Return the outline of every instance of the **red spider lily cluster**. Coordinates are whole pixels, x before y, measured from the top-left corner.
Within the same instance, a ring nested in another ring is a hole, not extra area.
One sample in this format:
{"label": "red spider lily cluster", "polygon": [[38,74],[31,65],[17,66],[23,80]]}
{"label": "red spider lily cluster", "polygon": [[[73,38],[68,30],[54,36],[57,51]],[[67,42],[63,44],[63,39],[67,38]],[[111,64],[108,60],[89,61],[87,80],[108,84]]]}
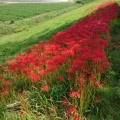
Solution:
{"label": "red spider lily cluster", "polygon": [[[66,107],[67,105],[67,109],[66,116],[72,116],[76,120],[81,120],[77,114],[80,113],[82,117],[82,112],[84,108],[84,104],[89,104],[96,100],[96,102],[100,102],[100,98],[95,96],[95,89],[101,89],[104,87],[101,81],[101,76],[103,72],[109,68],[110,64],[107,58],[105,50],[109,44],[109,42],[111,39],[109,32],[110,24],[117,18],[118,10],[118,4],[115,2],[111,2],[101,6],[89,16],[78,22],[71,27],[64,31],[60,32],[55,35],[46,43],[42,41],[37,45],[28,50],[23,54],[19,55],[13,60],[8,61],[8,69],[5,74],[10,74],[11,78],[7,80],[2,76],[0,76],[0,80],[1,86],[0,94],[7,94],[8,86],[18,81],[26,81],[30,80],[34,84],[39,84],[43,92],[50,92],[50,86],[53,81],[63,82],[64,81],[70,81],[70,86],[69,97],[74,101],[71,107],[68,100],[64,100],[62,104]],[[0,67],[0,69],[4,71],[5,68]],[[94,97],[93,101],[89,98]]]}

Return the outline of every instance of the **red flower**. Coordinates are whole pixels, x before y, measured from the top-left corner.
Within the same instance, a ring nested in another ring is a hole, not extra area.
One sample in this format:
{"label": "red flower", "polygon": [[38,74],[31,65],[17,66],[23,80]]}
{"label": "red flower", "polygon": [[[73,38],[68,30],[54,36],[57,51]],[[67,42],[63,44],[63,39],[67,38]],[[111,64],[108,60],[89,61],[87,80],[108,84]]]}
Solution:
{"label": "red flower", "polygon": [[73,68],[69,68],[66,72],[70,73],[74,73],[75,69]]}
{"label": "red flower", "polygon": [[9,94],[9,92],[8,88],[2,88],[4,89],[0,90],[0,93],[4,93],[2,94],[7,95]]}
{"label": "red flower", "polygon": [[98,97],[97,99],[96,97],[96,101],[97,103],[101,101],[102,100]]}
{"label": "red flower", "polygon": [[115,46],[114,43],[110,43],[110,46]]}
{"label": "red flower", "polygon": [[4,66],[0,66],[0,71],[2,71],[6,69],[6,67]]}
{"label": "red flower", "polygon": [[67,116],[75,115],[77,112],[75,108],[69,108],[66,113]]}
{"label": "red flower", "polygon": [[79,93],[72,90],[70,94],[70,97],[73,98],[80,98],[80,94]]}
{"label": "red flower", "polygon": [[24,75],[25,74],[27,74],[31,72],[32,70],[32,68],[28,68],[27,67],[23,68]]}
{"label": "red flower", "polygon": [[28,97],[28,94],[25,93],[23,96],[26,98]]}
{"label": "red flower", "polygon": [[36,74],[30,74],[29,77],[33,83],[37,83],[40,79],[40,76]]}
{"label": "red flower", "polygon": [[115,46],[119,49],[120,49],[120,45]]}
{"label": "red flower", "polygon": [[103,84],[98,82],[94,83],[100,88],[102,89],[103,88]]}
{"label": "red flower", "polygon": [[7,86],[11,85],[12,83],[8,81],[4,81],[4,85]]}
{"label": "red flower", "polygon": [[76,81],[79,83],[85,83],[85,79],[81,77]]}
{"label": "red flower", "polygon": [[106,70],[109,68],[110,64],[107,60],[106,62],[103,63],[102,66],[103,69]]}
{"label": "red flower", "polygon": [[18,88],[18,92],[22,92],[24,90],[22,88]]}
{"label": "red flower", "polygon": [[78,102],[75,102],[74,105],[75,108],[79,107],[78,106]]}
{"label": "red flower", "polygon": [[69,101],[66,99],[62,101],[62,105],[65,107],[69,106]]}
{"label": "red flower", "polygon": [[72,81],[73,79],[72,75],[71,77],[70,75],[68,78],[69,81]]}
{"label": "red flower", "polygon": [[82,120],[82,118],[78,117],[74,117],[74,120]]}
{"label": "red flower", "polygon": [[44,92],[48,92],[49,91],[49,87],[48,86],[44,86],[40,89]]}
{"label": "red flower", "polygon": [[3,79],[2,75],[1,77],[0,75],[0,80]]}
{"label": "red flower", "polygon": [[57,70],[57,66],[55,65],[50,65],[49,67],[49,71],[52,72],[53,72]]}
{"label": "red flower", "polygon": [[48,75],[48,71],[46,70],[42,70],[38,72],[40,73],[39,74],[42,76],[46,75],[47,73]]}
{"label": "red flower", "polygon": [[58,79],[60,81],[64,81],[66,79],[62,76],[59,76]]}

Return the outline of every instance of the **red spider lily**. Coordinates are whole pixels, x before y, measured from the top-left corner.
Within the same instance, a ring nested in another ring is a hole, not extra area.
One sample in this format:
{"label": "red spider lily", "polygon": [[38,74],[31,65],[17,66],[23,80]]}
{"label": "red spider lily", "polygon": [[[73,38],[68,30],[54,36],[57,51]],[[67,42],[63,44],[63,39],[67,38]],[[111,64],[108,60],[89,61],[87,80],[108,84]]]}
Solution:
{"label": "red spider lily", "polygon": [[84,69],[85,67],[84,61],[81,59],[76,59],[72,61],[72,67],[78,69]]}
{"label": "red spider lily", "polygon": [[98,82],[94,83],[100,88],[102,89],[103,88],[103,84]]}
{"label": "red spider lily", "polygon": [[89,80],[90,82],[94,82],[95,80],[95,76],[91,76],[93,75],[89,76]]}
{"label": "red spider lily", "polygon": [[78,102],[75,102],[73,106],[76,108],[78,107]]}
{"label": "red spider lily", "polygon": [[81,77],[77,80],[77,83],[85,83],[85,79]]}
{"label": "red spider lily", "polygon": [[50,72],[47,70],[42,70],[38,72],[40,73],[39,74],[42,76],[46,75]]}
{"label": "red spider lily", "polygon": [[72,81],[73,79],[72,75],[71,77],[70,75],[68,78],[69,81]]}
{"label": "red spider lily", "polygon": [[110,43],[110,46],[115,46],[114,43]]}
{"label": "red spider lily", "polygon": [[61,52],[61,56],[62,55],[65,57],[70,57],[68,56],[73,57],[75,54],[76,53],[72,50],[70,50],[66,49],[66,50]]}
{"label": "red spider lily", "polygon": [[69,105],[69,101],[66,99],[62,101],[62,105],[65,107],[68,107]]}
{"label": "red spider lily", "polygon": [[52,65],[48,66],[48,71],[51,72],[55,72],[57,70],[57,66],[55,65]]}
{"label": "red spider lily", "polygon": [[74,108],[69,108],[66,113],[67,116],[75,115],[77,112],[78,111]]}
{"label": "red spider lily", "polygon": [[23,90],[23,88],[18,88],[18,92],[22,92]]}
{"label": "red spider lily", "polygon": [[107,70],[109,68],[110,64],[110,62],[106,61],[102,64],[102,68],[105,70]]}
{"label": "red spider lily", "polygon": [[101,101],[102,100],[98,97],[97,99],[96,97],[96,101],[97,103]]}
{"label": "red spider lily", "polygon": [[4,81],[3,85],[6,86],[12,85],[12,82],[8,81]]}
{"label": "red spider lily", "polygon": [[44,86],[40,89],[44,92],[48,92],[49,91],[49,87],[48,86]]}
{"label": "red spider lily", "polygon": [[76,68],[68,68],[70,69],[66,70],[66,72],[70,73],[74,73],[75,69]]}
{"label": "red spider lily", "polygon": [[61,56],[56,56],[54,57],[53,58],[54,64],[57,65],[61,65],[65,63],[67,59],[65,57]]}
{"label": "red spider lily", "polygon": [[22,69],[24,74],[30,74],[30,73],[32,70],[32,68],[31,68],[26,67]]}
{"label": "red spider lily", "polygon": [[5,66],[0,66],[0,71],[3,71],[7,68]]}
{"label": "red spider lily", "polygon": [[73,98],[80,98],[80,94],[77,92],[73,90],[72,90],[70,94],[70,97]]}
{"label": "red spider lily", "polygon": [[36,74],[30,74],[29,77],[33,83],[37,83],[40,79],[40,76]]}
{"label": "red spider lily", "polygon": [[82,118],[78,117],[74,117],[74,120],[82,120]]}
{"label": "red spider lily", "polygon": [[59,76],[58,79],[60,81],[64,81],[66,79],[62,76]]}
{"label": "red spider lily", "polygon": [[103,71],[102,67],[101,68],[97,68],[96,70],[98,74],[99,72],[101,74]]}
{"label": "red spider lily", "polygon": [[1,93],[4,95],[9,95],[9,91],[8,88],[2,88],[4,89],[0,90],[0,94]]}
{"label": "red spider lily", "polygon": [[115,46],[119,49],[120,49],[120,45]]}
{"label": "red spider lily", "polygon": [[28,97],[28,94],[25,93],[23,96],[26,98]]}
{"label": "red spider lily", "polygon": [[3,76],[0,76],[0,80],[3,79]]}

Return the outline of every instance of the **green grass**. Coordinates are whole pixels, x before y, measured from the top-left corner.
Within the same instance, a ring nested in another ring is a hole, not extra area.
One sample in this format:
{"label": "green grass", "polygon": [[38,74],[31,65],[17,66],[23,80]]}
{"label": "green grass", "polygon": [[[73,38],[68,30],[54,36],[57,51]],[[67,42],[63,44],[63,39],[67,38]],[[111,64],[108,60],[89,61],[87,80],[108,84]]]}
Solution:
{"label": "green grass", "polygon": [[[104,2],[100,0],[94,2],[92,2],[88,4],[82,6],[82,7],[74,9],[69,12],[62,14],[56,17],[46,21],[38,24],[37,26],[30,28],[29,29],[15,34],[9,35],[3,36],[5,37],[0,37],[0,65],[6,64],[5,63],[6,60],[14,58],[17,54],[21,53],[29,48],[34,45],[38,43],[39,43],[40,40],[44,40],[47,41],[51,36],[55,34],[59,31],[63,31],[65,29],[69,27],[77,21],[88,15],[98,7],[96,6],[98,6]],[[110,0],[105,0],[108,1]],[[93,7],[94,6],[96,7]]]}
{"label": "green grass", "polygon": [[16,4],[18,3],[14,4],[12,4],[1,6],[0,7],[0,21],[12,21],[10,22],[20,20],[27,18],[29,18],[33,16],[42,14],[44,13],[53,11],[58,10],[65,8],[70,7],[76,4],[72,3],[53,3],[55,4],[51,3],[52,4],[48,3],[50,4],[39,3],[41,4],[37,3],[25,3],[27,4],[21,3]]}

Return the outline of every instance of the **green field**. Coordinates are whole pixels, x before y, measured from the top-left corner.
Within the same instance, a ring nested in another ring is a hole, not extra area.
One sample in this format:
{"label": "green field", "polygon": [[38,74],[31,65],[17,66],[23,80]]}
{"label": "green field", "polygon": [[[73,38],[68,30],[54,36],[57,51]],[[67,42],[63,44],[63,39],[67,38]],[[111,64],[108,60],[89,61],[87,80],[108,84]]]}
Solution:
{"label": "green field", "polygon": [[14,4],[12,4],[1,6],[0,7],[0,21],[15,21],[20,20],[31,17],[37,15],[43,14],[44,13],[53,11],[58,10],[65,8],[70,7],[76,4],[70,3],[57,3],[51,4],[53,3],[49,4],[33,3],[32,4],[28,3],[24,4],[20,3],[16,4],[18,3]]}

